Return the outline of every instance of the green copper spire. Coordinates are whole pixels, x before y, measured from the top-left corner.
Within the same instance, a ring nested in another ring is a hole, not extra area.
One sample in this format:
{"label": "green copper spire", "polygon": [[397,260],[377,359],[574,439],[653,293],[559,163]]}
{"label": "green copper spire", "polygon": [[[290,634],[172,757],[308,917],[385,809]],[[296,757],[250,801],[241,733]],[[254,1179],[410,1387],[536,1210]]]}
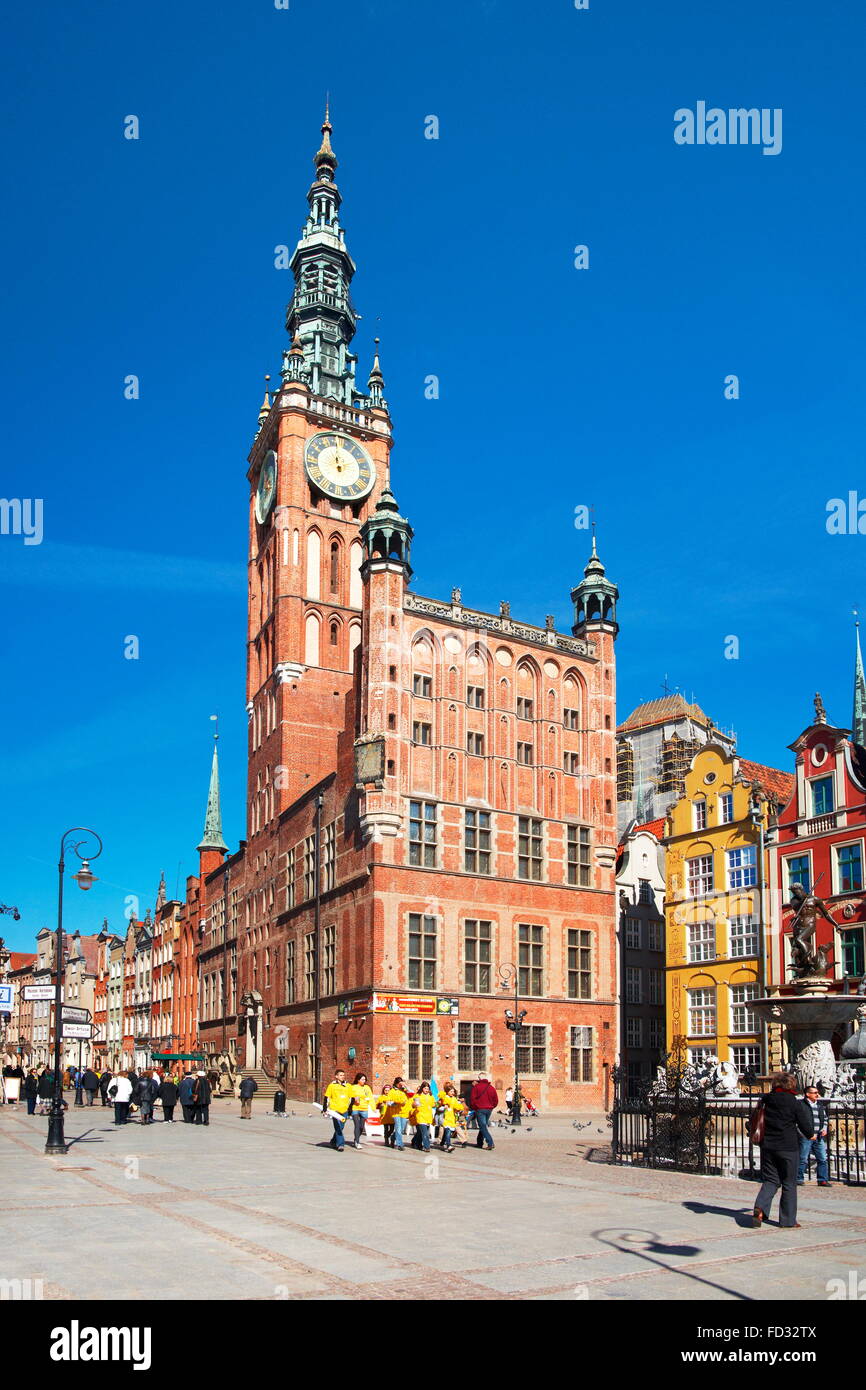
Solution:
{"label": "green copper spire", "polygon": [[207,850],[216,850],[227,852],[222,833],[217,744],[219,735],[217,731],[214,736],[214,747],[204,831],[202,840],[197,848],[198,853]]}
{"label": "green copper spire", "polygon": [[855,612],[856,644],[854,697],[852,727],[852,733],[853,741],[861,747],[866,748],[866,681],[860,644],[859,629],[859,618]]}
{"label": "green copper spire", "polygon": [[314,395],[350,405],[366,397],[355,386],[356,357],[348,350],[355,333],[357,317],[348,292],[355,269],[339,219],[341,196],[335,181],[337,162],[330,140],[332,129],[327,104],[321,144],[314,158],[316,176],[308,192],[309,214],[290,263],[296,286],[287,310],[286,327],[294,345],[299,344],[304,359],[302,376],[298,374],[298,363],[286,360],[284,372],[293,367],[294,379],[307,381]]}

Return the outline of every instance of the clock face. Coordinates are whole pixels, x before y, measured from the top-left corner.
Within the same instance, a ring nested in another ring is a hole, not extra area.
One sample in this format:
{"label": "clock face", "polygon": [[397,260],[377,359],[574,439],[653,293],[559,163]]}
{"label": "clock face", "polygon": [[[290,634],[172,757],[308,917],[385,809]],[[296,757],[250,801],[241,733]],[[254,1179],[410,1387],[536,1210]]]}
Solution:
{"label": "clock face", "polygon": [[376,479],[375,465],[366,450],[352,438],[338,433],[318,433],[308,440],[305,449],[305,468],[310,481],[323,493],[337,501],[348,500],[353,501],[367,496]]}
{"label": "clock face", "polygon": [[277,468],[276,453],[272,450],[267,453],[261,467],[255,501],[255,512],[258,523],[263,524],[267,518],[273,505],[276,494]]}

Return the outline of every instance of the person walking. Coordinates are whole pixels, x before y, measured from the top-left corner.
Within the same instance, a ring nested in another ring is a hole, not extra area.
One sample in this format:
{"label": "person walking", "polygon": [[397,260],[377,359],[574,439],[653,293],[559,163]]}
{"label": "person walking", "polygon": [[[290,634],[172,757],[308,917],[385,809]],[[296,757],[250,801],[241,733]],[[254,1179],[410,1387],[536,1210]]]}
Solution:
{"label": "person walking", "polygon": [[158,1091],[158,1082],[154,1082],[153,1077],[144,1072],[139,1079],[134,1099],[140,1109],[140,1123],[144,1125],[154,1123],[153,1112],[155,1095]]}
{"label": "person walking", "polygon": [[388,1098],[388,1091],[386,1090],[376,1097],[374,1103],[379,1112],[382,1123],[383,1139],[386,1147],[394,1147],[394,1125]]}
{"label": "person walking", "polygon": [[200,1069],[194,1080],[193,1095],[192,1100],[194,1115],[194,1123],[209,1126],[209,1109],[212,1095],[211,1088],[208,1078],[204,1071]]}
{"label": "person walking", "polygon": [[135,1072],[130,1072],[125,1076],[121,1074],[113,1078],[108,1090],[108,1094],[114,1105],[116,1126],[128,1124],[129,1110],[135,1087]]}
{"label": "person walking", "polygon": [[110,1069],[106,1069],[102,1073],[99,1079],[99,1086],[102,1106],[105,1107],[109,1105],[108,1092],[113,1076]]}
{"label": "person walking", "polygon": [[241,1108],[240,1119],[250,1119],[252,1103],[254,1095],[258,1088],[255,1079],[251,1076],[246,1076],[240,1081],[239,1092],[241,1103]]}
{"label": "person walking", "polygon": [[37,1092],[40,1104],[40,1113],[44,1115],[53,1098],[54,1088],[54,1077],[53,1072],[46,1067],[39,1076]]}
{"label": "person walking", "polygon": [[758,1229],[768,1218],[774,1196],[781,1186],[779,1225],[784,1228],[798,1228],[796,1179],[801,1137],[811,1141],[814,1132],[812,1112],[809,1105],[797,1096],[797,1079],[793,1073],[779,1072],[772,1079],[772,1090],[759,1102],[763,1112],[764,1132],[760,1141],[762,1185],[755,1201],[752,1223]]}
{"label": "person walking", "polygon": [[440,1094],[439,1101],[443,1109],[442,1129],[439,1147],[446,1152],[453,1152],[453,1142],[458,1123],[457,1116],[466,1110],[465,1104],[459,1095],[453,1082],[448,1081],[444,1085],[443,1090]]}
{"label": "person walking", "polygon": [[193,1100],[193,1095],[195,1087],[195,1075],[191,1072],[187,1072],[179,1083],[178,1096],[182,1109],[184,1123],[192,1123],[194,1119]]}
{"label": "person walking", "polygon": [[374,1105],[372,1090],[367,1082],[366,1073],[360,1072],[355,1075],[351,1090],[352,1095],[351,1114],[354,1130],[354,1147],[359,1150],[361,1146],[361,1139],[365,1132],[365,1125],[368,1111]]}
{"label": "person walking", "polygon": [[418,1148],[425,1152],[430,1152],[430,1128],[433,1123],[435,1111],[437,1107],[436,1099],[433,1095],[430,1083],[425,1081],[421,1085],[413,1097],[411,1105],[411,1112],[416,1125],[416,1134],[413,1140],[413,1146]]}
{"label": "person walking", "polygon": [[178,1097],[178,1087],[172,1077],[166,1077],[159,1084],[159,1097],[162,1103],[163,1121],[170,1124],[175,1123],[173,1116]]}
{"label": "person walking", "polygon": [[816,1085],[806,1086],[804,1097],[811,1110],[813,1119],[813,1139],[800,1138],[800,1149],[797,1179],[798,1186],[804,1183],[806,1169],[811,1156],[815,1156],[817,1168],[817,1186],[830,1187],[827,1148],[827,1140],[829,1128],[829,1106],[821,1096]]}
{"label": "person walking", "polygon": [[23,1092],[26,1102],[28,1115],[33,1115],[35,1112],[38,1094],[39,1079],[35,1070],[31,1068],[24,1079]]}
{"label": "person walking", "polygon": [[411,1110],[412,1093],[408,1091],[406,1084],[401,1077],[396,1077],[387,1097],[394,1130],[393,1147],[398,1151],[404,1151],[404,1139]]}
{"label": "person walking", "polygon": [[82,1078],[82,1086],[87,1098],[87,1105],[91,1107],[94,1103],[96,1094],[99,1089],[99,1079],[96,1073],[91,1067],[85,1069]]}
{"label": "person walking", "polygon": [[481,1073],[472,1088],[470,1098],[470,1106],[475,1116],[478,1127],[478,1137],[475,1145],[480,1150],[485,1144],[492,1152],[494,1144],[489,1128],[490,1116],[499,1104],[498,1094],[485,1074]]}
{"label": "person walking", "polygon": [[323,1111],[331,1117],[334,1131],[330,1144],[337,1151],[342,1152],[345,1145],[343,1129],[348,1117],[353,1098],[352,1089],[347,1083],[345,1072],[341,1069],[337,1069],[333,1080],[326,1089],[324,1097]]}

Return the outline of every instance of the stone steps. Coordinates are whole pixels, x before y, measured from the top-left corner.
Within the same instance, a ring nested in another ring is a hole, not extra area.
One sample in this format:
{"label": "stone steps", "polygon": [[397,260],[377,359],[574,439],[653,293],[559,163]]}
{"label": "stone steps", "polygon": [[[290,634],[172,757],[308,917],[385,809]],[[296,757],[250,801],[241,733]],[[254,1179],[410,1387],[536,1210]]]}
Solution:
{"label": "stone steps", "polygon": [[253,1098],[254,1102],[262,1100],[272,1102],[275,1094],[279,1087],[276,1081],[260,1069],[245,1068],[239,1071],[237,1075],[239,1081],[246,1077],[252,1077],[256,1082],[258,1088]]}

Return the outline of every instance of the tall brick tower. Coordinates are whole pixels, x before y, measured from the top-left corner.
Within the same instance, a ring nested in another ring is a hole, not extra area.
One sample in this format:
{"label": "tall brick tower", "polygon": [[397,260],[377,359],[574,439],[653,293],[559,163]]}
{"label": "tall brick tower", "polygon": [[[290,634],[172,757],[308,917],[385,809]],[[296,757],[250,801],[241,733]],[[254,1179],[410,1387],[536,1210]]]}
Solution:
{"label": "tall brick tower", "polygon": [[348,292],[354,268],[339,219],[341,197],[334,178],[337,162],[330,141],[332,127],[326,112],[320,148],[315,156],[316,176],[308,192],[309,214],[291,261],[296,286],[285,319],[293,344],[284,354],[281,388],[263,402],[259,429],[250,457],[248,668],[247,692],[250,735],[248,782],[248,833],[254,850],[267,825],[335,765],[339,733],[352,722],[356,656],[362,630],[361,529],[387,482],[391,431],[377,349],[366,393],[355,387],[355,358],[350,349],[357,319]]}
{"label": "tall brick tower", "polygon": [[[606,1105],[615,1047],[615,590],[594,550],[575,594],[575,625],[570,634],[514,619],[506,601],[494,615],[465,606],[458,588],[447,602],[411,591],[411,530],[390,485],[391,428],[377,346],[366,392],[356,386],[352,344],[357,318],[348,293],[355,269],[345,242],[327,112],[304,227],[290,264],[296,282],[285,320],[290,338],[277,391],[265,395],[249,460],[248,769],[247,843],[204,875],[200,905],[201,1043],[213,1060],[279,1078],[292,1097],[309,1099],[335,1066],[365,1070],[376,1087],[400,1073],[413,1083],[431,1075],[467,1086],[482,1069],[504,1090],[518,1072],[529,1094],[548,1108]],[[518,995],[526,1021],[518,1036],[507,1027],[505,1008]]]}

